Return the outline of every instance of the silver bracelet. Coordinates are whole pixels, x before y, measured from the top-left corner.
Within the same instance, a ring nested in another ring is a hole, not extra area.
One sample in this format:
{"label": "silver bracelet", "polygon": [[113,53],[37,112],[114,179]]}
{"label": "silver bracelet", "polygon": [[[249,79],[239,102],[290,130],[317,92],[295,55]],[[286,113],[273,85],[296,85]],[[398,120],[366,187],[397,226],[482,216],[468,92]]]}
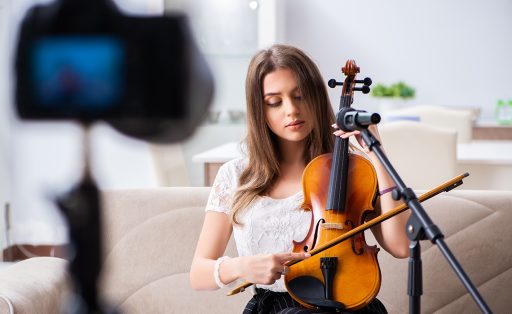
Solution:
{"label": "silver bracelet", "polygon": [[222,262],[231,258],[228,256],[222,256],[216,260],[214,267],[214,274],[213,272],[214,279],[216,283],[219,288],[223,288],[227,286],[227,285],[223,283],[220,279],[219,271],[220,265]]}

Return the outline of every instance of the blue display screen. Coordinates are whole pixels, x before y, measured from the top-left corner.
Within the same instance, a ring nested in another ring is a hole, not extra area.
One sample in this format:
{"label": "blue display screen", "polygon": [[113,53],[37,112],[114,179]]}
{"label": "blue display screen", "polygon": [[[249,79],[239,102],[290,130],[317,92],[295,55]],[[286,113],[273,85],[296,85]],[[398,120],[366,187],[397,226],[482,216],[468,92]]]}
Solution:
{"label": "blue display screen", "polygon": [[38,40],[34,45],[32,55],[32,81],[34,93],[38,103],[45,108],[84,111],[96,112],[110,109],[114,106],[119,104],[124,91],[124,69],[125,55],[123,47],[120,41],[114,37],[106,36],[53,36]]}

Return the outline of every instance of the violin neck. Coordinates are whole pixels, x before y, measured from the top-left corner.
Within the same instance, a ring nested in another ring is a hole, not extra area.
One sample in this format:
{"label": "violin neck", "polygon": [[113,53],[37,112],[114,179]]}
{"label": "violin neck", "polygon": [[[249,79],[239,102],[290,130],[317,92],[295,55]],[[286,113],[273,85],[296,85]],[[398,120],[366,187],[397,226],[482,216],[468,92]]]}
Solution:
{"label": "violin neck", "polygon": [[[328,193],[326,206],[326,210],[337,210],[343,212],[345,207],[346,197],[349,155],[348,153],[349,149],[349,140],[336,137],[332,156],[332,160],[330,176]],[[351,97],[342,96],[340,100],[340,108],[350,107]]]}

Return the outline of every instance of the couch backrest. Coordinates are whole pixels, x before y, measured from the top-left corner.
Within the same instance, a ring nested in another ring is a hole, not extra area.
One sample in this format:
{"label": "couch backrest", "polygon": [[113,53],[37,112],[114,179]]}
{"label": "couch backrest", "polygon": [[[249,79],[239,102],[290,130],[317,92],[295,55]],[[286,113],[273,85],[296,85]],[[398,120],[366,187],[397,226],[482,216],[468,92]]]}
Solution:
{"label": "couch backrest", "polygon": [[[204,216],[204,208],[210,188],[182,188],[174,187],[157,189],[105,191],[103,215],[105,250],[102,286],[103,294],[110,304],[121,308],[124,313],[239,313],[252,294],[246,291],[233,297],[225,297],[226,289],[209,292],[199,292],[191,290],[188,278],[190,264]],[[512,291],[512,252],[507,249],[512,240],[512,229],[508,227],[512,221],[512,192],[475,191],[461,190],[439,195],[423,203],[429,214],[444,233],[447,243],[470,277],[496,313],[505,313],[508,309],[510,291]],[[423,281],[422,313],[457,313],[478,312],[477,308],[437,248],[432,246],[428,241],[422,241]],[[391,313],[404,313],[408,312],[407,281],[407,269],[408,259],[396,260],[381,249],[379,256],[383,279],[379,297]],[[235,244],[230,242],[227,255],[236,256]],[[367,237],[368,244],[374,241],[370,233]]]}

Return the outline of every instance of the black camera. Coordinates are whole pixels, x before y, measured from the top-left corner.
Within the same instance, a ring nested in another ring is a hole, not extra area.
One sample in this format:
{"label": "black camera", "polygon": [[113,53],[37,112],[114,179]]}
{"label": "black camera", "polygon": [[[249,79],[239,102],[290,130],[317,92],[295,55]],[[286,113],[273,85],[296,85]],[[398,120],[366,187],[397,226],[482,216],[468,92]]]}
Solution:
{"label": "black camera", "polygon": [[16,54],[16,105],[19,116],[24,119],[35,120],[57,120],[70,119],[88,123],[97,120],[107,121],[120,131],[134,137],[157,142],[170,142],[182,139],[191,133],[204,117],[213,93],[213,81],[211,73],[194,42],[185,16],[178,14],[154,17],[140,17],[126,16],[109,0],[59,0],[47,5],[36,5],[29,10],[22,22]]}
{"label": "black camera", "polygon": [[[205,61],[193,41],[186,17],[178,14],[159,17],[136,17],[123,15],[110,0],[58,0],[51,4],[33,6],[22,21],[16,53],[16,109],[21,119],[34,120],[74,120],[83,124],[85,131],[94,121],[105,121],[124,134],[147,141],[165,143],[181,140],[190,135],[204,117],[213,94],[213,79]],[[64,214],[69,225],[70,247],[70,268],[76,292],[69,300],[68,310],[72,313],[100,313],[102,306],[98,300],[97,282],[101,268],[101,194],[90,171],[90,140],[88,132],[84,132],[84,156],[85,164],[81,181],[67,193],[56,200],[58,207]]]}

